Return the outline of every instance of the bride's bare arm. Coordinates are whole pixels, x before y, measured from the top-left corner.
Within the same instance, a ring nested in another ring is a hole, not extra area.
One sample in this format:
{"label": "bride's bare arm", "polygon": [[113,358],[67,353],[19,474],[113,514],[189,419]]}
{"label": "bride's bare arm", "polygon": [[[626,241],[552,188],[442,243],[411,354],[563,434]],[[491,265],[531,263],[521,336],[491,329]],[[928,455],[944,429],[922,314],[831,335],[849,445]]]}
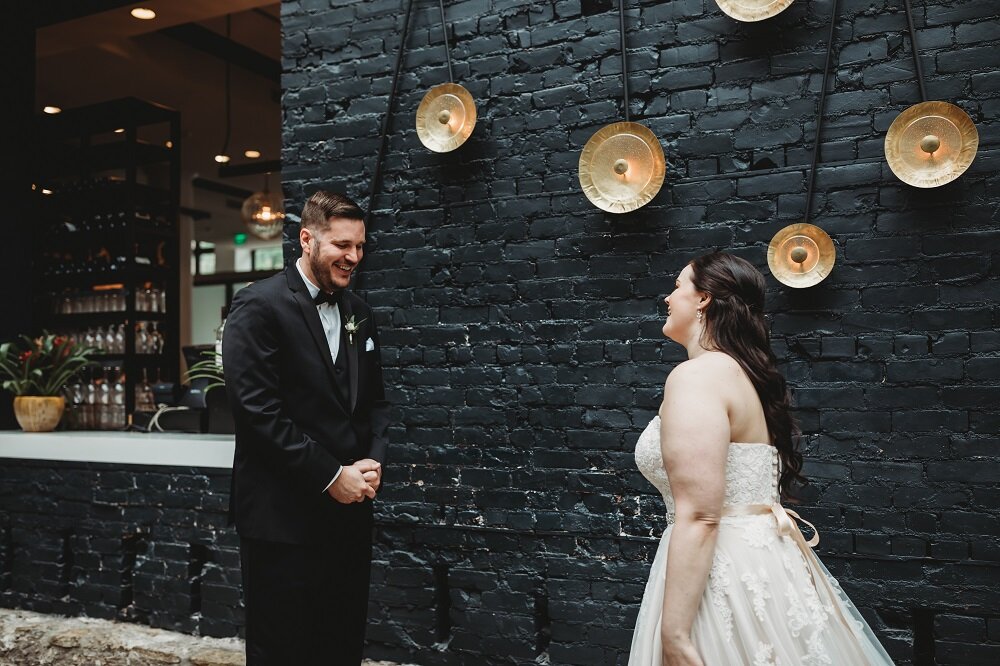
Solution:
{"label": "bride's bare arm", "polygon": [[[682,363],[671,372],[665,384],[664,400],[660,409],[662,454],[676,508],[676,518],[669,542],[661,632],[665,654],[672,649],[691,650],[690,633],[711,569],[725,493],[725,471],[730,435],[728,412],[722,396],[723,391],[710,365],[696,360]],[[679,656],[667,663],[698,663]]]}

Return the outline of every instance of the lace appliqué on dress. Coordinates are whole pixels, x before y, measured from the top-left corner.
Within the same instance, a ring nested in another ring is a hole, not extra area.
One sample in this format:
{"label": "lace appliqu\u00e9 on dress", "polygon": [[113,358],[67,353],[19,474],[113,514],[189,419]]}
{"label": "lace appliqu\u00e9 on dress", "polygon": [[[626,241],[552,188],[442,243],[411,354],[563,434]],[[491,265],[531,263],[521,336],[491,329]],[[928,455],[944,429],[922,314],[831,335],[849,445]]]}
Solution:
{"label": "lace appliqu\u00e9 on dress", "polygon": [[778,666],[774,658],[774,654],[773,646],[762,641],[759,641],[755,650],[753,666]]}
{"label": "lace appliqu\u00e9 on dress", "polygon": [[771,594],[769,590],[770,581],[766,571],[762,568],[758,568],[757,572],[748,572],[744,573],[741,579],[747,589],[753,596],[752,602],[754,613],[758,620],[762,623],[766,622],[766,600],[771,598]]}
{"label": "lace appliqu\u00e9 on dress", "polygon": [[726,641],[731,641],[733,632],[732,609],[727,598],[731,582],[729,574],[732,562],[727,554],[716,551],[713,560],[713,564],[709,576],[709,587],[713,604],[723,623]]}
{"label": "lace appliqu\u00e9 on dress", "polygon": [[800,565],[793,573],[792,580],[786,584],[785,595],[788,604],[787,615],[787,626],[793,636],[799,636],[803,629],[811,626],[815,630],[813,636],[821,632],[827,624],[829,617],[834,611],[832,607],[822,603],[812,582],[804,563],[798,558]]}
{"label": "lace appliqu\u00e9 on dress", "polygon": [[674,519],[674,505],[670,491],[670,485],[663,464],[659,440],[659,418],[655,417],[647,426],[641,434],[636,444],[635,455],[636,466],[644,476],[661,494],[664,500],[667,519],[672,523]]}
{"label": "lace appliqu\u00e9 on dress", "polygon": [[810,617],[800,600],[795,583],[789,582],[786,587],[785,595],[788,602],[787,617],[787,625],[792,636],[798,637],[803,629],[810,624]]}
{"label": "lace appliqu\u00e9 on dress", "polygon": [[807,640],[808,653],[802,657],[802,662],[803,666],[832,666],[832,660],[823,642],[821,632],[816,630]]}
{"label": "lace appliqu\u00e9 on dress", "polygon": [[728,450],[726,473],[726,490],[725,505],[771,504],[777,500],[776,474],[778,459],[777,448],[764,444],[752,444],[732,443]]}

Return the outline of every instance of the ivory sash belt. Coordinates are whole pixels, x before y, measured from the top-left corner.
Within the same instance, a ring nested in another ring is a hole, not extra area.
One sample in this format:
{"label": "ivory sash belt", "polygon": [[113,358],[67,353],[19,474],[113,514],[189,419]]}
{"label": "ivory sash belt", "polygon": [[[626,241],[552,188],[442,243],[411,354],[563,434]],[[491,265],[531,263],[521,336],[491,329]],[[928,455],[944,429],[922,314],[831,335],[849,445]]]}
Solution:
{"label": "ivory sash belt", "polygon": [[[789,536],[802,545],[814,548],[819,542],[819,536],[818,531],[812,523],[803,519],[794,511],[786,509],[778,502],[770,505],[762,504],[756,504],[729,506],[723,508],[722,516],[744,516],[773,514],[777,522],[779,534],[783,536]],[[813,536],[809,541],[805,541],[804,537],[795,522],[793,518],[809,526],[813,531]]]}

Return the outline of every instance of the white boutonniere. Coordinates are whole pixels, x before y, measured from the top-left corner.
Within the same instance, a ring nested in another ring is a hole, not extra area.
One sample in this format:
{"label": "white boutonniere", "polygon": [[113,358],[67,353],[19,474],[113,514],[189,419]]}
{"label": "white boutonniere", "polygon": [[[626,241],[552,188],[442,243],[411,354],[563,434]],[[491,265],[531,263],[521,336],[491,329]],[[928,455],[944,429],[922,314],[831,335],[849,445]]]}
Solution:
{"label": "white boutonniere", "polygon": [[344,325],[344,329],[348,334],[349,340],[349,344],[353,344],[353,334],[358,331],[360,325],[367,319],[363,319],[359,321],[355,322],[355,317],[353,314]]}

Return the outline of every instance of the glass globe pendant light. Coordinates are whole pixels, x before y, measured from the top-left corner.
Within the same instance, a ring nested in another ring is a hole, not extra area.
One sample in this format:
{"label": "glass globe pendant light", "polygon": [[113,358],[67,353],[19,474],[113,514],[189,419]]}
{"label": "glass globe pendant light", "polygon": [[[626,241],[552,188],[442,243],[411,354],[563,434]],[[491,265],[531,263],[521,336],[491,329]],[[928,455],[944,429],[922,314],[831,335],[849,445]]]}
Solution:
{"label": "glass globe pendant light", "polygon": [[281,196],[273,195],[269,190],[269,173],[265,177],[265,185],[263,190],[254,193],[245,200],[241,208],[241,216],[251,234],[263,240],[270,240],[279,236],[283,230],[285,216]]}

